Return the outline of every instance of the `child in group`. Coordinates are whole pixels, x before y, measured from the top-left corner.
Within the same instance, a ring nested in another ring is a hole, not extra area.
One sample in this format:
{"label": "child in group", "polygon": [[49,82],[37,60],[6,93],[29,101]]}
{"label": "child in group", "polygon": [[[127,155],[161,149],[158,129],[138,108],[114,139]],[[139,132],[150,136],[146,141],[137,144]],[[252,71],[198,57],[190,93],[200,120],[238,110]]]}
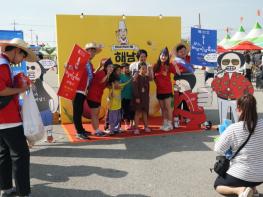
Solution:
{"label": "child in group", "polygon": [[138,135],[139,134],[140,134],[138,127],[141,114],[143,118],[144,127],[144,131],[147,132],[151,132],[150,128],[148,127],[148,123],[149,103],[149,99],[150,101],[149,94],[150,85],[149,83],[153,78],[153,72],[149,72],[149,75],[147,75],[147,64],[143,62],[141,62],[138,67],[139,69],[139,74],[134,80],[132,84],[133,90],[133,100],[135,111],[135,127],[134,134]]}
{"label": "child in group", "polygon": [[116,134],[120,133],[121,119],[121,92],[124,87],[129,83],[130,83],[130,80],[124,83],[120,83],[120,76],[121,70],[120,65],[116,64],[115,63],[113,72],[109,80],[109,108],[108,112],[109,118],[109,125],[110,133],[108,134]]}
{"label": "child in group", "polygon": [[[125,124],[125,130],[131,130],[133,125],[134,125],[134,111],[131,107],[132,95],[132,85],[133,84],[129,83],[122,89],[121,95],[122,101],[121,100],[122,106],[122,118]],[[123,83],[124,83],[131,80],[132,79],[131,72],[129,69],[130,64],[126,63],[121,64],[122,72],[120,76],[120,82]]]}

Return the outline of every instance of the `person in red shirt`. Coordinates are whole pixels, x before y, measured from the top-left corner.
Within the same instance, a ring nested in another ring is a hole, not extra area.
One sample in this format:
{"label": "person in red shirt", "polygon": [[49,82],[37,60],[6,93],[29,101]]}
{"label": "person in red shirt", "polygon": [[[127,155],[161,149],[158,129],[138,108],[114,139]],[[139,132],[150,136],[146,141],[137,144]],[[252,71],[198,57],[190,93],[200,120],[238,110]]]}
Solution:
{"label": "person in red shirt", "polygon": [[92,42],[93,43],[87,43],[85,47],[86,51],[90,54],[90,58],[89,62],[87,62],[86,66],[86,70],[81,77],[81,79],[77,89],[76,95],[73,101],[73,121],[76,131],[77,132],[76,137],[80,139],[89,139],[89,137],[88,136],[92,133],[85,131],[85,130],[82,124],[83,105],[86,98],[87,92],[87,90],[91,83],[93,78],[93,73],[94,69],[93,65],[91,61],[95,56],[97,54],[101,51],[101,46],[97,44]]}
{"label": "person in red shirt", "polygon": [[163,119],[163,124],[160,129],[164,131],[169,131],[173,129],[172,118],[172,112],[173,110],[171,106],[171,99],[173,95],[172,93],[173,91],[170,73],[171,75],[171,73],[175,75],[178,74],[180,75],[180,71],[177,65],[175,64],[171,64],[170,61],[168,48],[166,46],[161,52],[157,62],[154,66],[153,68],[154,76],[154,80],[156,84],[157,92],[157,98],[159,102],[161,108]]}
{"label": "person in red shirt", "polygon": [[[101,101],[103,94],[105,88],[107,87],[109,78],[111,74],[113,71],[113,64],[111,59],[110,58],[103,62],[102,61],[102,66],[95,72],[94,77],[92,81],[88,90],[87,99],[88,104],[91,110],[91,121],[93,128],[95,131],[95,135],[100,136],[106,135],[103,131],[99,130],[99,115],[101,103]],[[104,68],[101,71],[100,68]]]}
{"label": "person in red shirt", "polygon": [[13,85],[13,76],[10,64],[20,64],[24,60],[33,62],[37,60],[36,56],[33,51],[29,49],[28,45],[22,39],[15,38],[10,41],[0,43],[3,52],[0,55],[0,102],[5,101],[8,95],[10,99],[5,104],[0,106],[0,190],[2,190],[2,196],[8,196],[15,192],[15,189],[12,185],[12,169],[13,169],[16,188],[16,194],[19,196],[26,196],[30,195],[30,176],[29,178],[30,155],[22,124],[19,107],[18,98],[19,93],[25,92],[28,88],[27,83],[21,88],[15,88]]}

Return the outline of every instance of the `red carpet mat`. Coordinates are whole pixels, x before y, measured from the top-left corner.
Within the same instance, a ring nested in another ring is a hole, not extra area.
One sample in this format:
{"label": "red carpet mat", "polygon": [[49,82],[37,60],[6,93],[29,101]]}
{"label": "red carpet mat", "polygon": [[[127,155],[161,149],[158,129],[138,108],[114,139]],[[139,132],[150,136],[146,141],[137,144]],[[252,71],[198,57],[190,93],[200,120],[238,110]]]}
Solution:
{"label": "red carpet mat", "polygon": [[[183,127],[183,126],[168,132],[162,131],[159,129],[161,124],[161,119],[159,118],[150,118],[149,121],[149,128],[153,131],[149,132],[145,132],[143,131],[143,127],[144,126],[140,125],[140,133],[139,135],[135,135],[132,131],[124,131],[121,133],[116,135],[110,136],[100,137],[94,136],[90,136],[91,139],[87,140],[81,140],[77,138],[76,137],[76,131],[73,124],[66,124],[62,125],[62,127],[67,135],[70,142],[76,143],[77,142],[91,142],[103,140],[112,140],[117,139],[132,138],[148,136],[157,136],[168,135],[185,132],[198,132],[203,131],[200,129],[196,130],[190,129]],[[91,124],[84,124],[84,126],[85,130],[89,131],[93,131]],[[103,130],[104,126],[103,124],[100,124],[100,129]],[[122,126],[122,129],[124,129],[124,126]]]}

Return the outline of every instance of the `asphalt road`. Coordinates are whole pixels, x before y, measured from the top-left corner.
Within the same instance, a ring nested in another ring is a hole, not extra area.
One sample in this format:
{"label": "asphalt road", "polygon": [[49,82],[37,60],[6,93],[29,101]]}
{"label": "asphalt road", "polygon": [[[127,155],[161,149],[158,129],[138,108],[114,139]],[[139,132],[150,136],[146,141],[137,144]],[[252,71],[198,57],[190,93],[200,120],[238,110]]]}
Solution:
{"label": "asphalt road", "polygon": [[[54,126],[54,132],[57,143],[49,145],[42,142],[35,146],[31,151],[31,172],[32,194],[37,197],[111,197],[115,196],[120,197],[218,197],[212,186],[216,175],[208,170],[213,166],[215,159],[215,154],[212,150],[214,145],[213,138],[218,135],[216,131],[205,131],[198,133],[182,133],[174,135],[153,137],[149,137],[121,140],[117,140],[89,143],[83,143],[75,144],[69,143],[67,138],[60,126]],[[206,111],[207,115],[214,123],[218,123],[218,113],[215,98],[212,104]],[[262,92],[255,92],[258,103],[258,108],[261,118],[263,111]],[[201,71],[198,83],[203,84]],[[263,188],[261,185],[258,189],[263,195]]]}

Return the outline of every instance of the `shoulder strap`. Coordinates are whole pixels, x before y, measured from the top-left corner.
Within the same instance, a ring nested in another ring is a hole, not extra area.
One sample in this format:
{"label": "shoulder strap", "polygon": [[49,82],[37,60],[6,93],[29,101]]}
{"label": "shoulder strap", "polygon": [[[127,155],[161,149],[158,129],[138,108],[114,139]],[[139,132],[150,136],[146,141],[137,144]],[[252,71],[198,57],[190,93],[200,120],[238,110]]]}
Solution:
{"label": "shoulder strap", "polygon": [[250,138],[252,134],[252,133],[253,132],[249,133],[249,135],[245,142],[243,143],[235,153],[231,158],[230,160],[234,159],[235,157],[246,144]]}
{"label": "shoulder strap", "polygon": [[14,80],[14,75],[11,67],[10,66],[10,62],[6,59],[2,57],[0,57],[0,66],[4,64],[7,64],[10,72],[10,76],[12,81],[12,85]]}
{"label": "shoulder strap", "polygon": [[10,65],[8,61],[9,60],[4,59],[6,58],[0,57],[0,65],[5,64]]}

